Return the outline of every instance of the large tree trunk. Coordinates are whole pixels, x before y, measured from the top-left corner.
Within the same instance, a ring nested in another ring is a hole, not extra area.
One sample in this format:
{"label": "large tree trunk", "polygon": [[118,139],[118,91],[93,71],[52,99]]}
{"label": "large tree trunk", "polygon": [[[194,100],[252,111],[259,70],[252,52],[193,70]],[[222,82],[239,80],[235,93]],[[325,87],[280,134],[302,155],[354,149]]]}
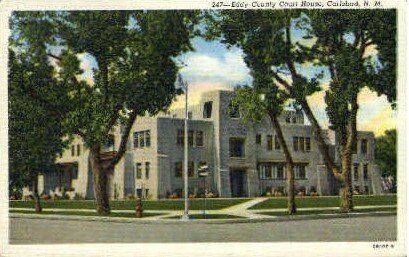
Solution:
{"label": "large tree trunk", "polygon": [[272,123],[274,129],[277,135],[280,145],[283,150],[285,156],[286,162],[286,175],[287,197],[287,208],[288,214],[295,214],[296,212],[295,196],[294,177],[294,163],[292,157],[285,140],[281,127],[279,123],[276,115],[273,111],[269,111],[269,116]]}
{"label": "large tree trunk", "polygon": [[38,212],[36,213],[42,212],[41,201],[40,203],[40,198],[38,190],[38,175],[36,174],[33,179],[33,195],[35,203],[35,212]]}
{"label": "large tree trunk", "polygon": [[93,177],[94,192],[96,200],[97,206],[97,212],[103,215],[107,215],[110,213],[110,209],[109,198],[107,188],[108,179],[107,174],[107,170],[102,166],[100,158],[99,148],[90,150],[91,166],[94,178]]}

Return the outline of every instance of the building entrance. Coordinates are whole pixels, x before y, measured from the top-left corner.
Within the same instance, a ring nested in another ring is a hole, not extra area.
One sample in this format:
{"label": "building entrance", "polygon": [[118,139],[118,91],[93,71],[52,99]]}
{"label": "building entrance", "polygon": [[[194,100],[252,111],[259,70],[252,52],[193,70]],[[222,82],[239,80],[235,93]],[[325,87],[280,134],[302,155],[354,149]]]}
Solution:
{"label": "building entrance", "polygon": [[245,197],[246,195],[246,189],[245,185],[246,181],[246,172],[242,170],[231,170],[230,173],[231,194],[232,197]]}

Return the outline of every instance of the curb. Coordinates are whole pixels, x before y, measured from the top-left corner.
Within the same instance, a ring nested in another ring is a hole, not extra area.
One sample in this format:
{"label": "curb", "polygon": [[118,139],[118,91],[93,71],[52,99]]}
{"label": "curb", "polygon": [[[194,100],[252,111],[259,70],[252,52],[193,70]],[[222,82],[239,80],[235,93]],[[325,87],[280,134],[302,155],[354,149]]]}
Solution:
{"label": "curb", "polygon": [[184,224],[219,224],[242,223],[280,222],[293,221],[328,219],[340,218],[359,217],[391,216],[397,215],[396,211],[376,211],[378,212],[358,213],[334,214],[318,214],[308,215],[286,216],[280,216],[260,218],[248,219],[244,217],[241,219],[210,219],[206,220],[200,219],[193,219],[188,221],[175,219],[160,219],[150,220],[148,216],[146,219],[110,217],[86,217],[78,215],[57,215],[49,214],[51,215],[35,214],[9,213],[9,218],[22,218],[35,219],[58,220],[92,221],[126,223],[143,224]]}

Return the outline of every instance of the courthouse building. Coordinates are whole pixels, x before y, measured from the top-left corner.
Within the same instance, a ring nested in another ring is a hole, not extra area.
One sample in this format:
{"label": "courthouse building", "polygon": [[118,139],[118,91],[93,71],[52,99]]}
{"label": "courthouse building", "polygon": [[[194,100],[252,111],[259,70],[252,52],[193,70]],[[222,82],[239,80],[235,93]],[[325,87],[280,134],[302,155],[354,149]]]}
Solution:
{"label": "courthouse building", "polygon": [[[189,108],[188,135],[189,155],[188,159],[189,193],[199,195],[203,194],[205,183],[209,192],[219,197],[250,197],[261,196],[279,191],[285,193],[286,185],[285,159],[271,124],[267,117],[259,122],[243,123],[239,113],[229,108],[234,93],[230,91],[209,91],[202,95],[199,104]],[[120,199],[136,194],[145,198],[158,199],[181,196],[183,185],[182,175],[184,163],[184,110],[175,110],[152,117],[137,118],[130,134],[125,155],[115,168],[109,174],[109,192],[111,198]],[[295,163],[295,191],[305,193],[316,192],[320,195],[337,195],[340,187],[331,173],[327,171],[313,136],[313,128],[305,121],[302,111],[286,110],[279,118],[283,132]],[[60,192],[63,187],[72,195],[76,193],[88,199],[94,198],[92,173],[88,158],[89,152],[77,138],[58,160],[54,171],[42,174],[39,179],[40,191],[51,195]],[[359,132],[357,150],[352,162],[352,176],[354,192],[365,194],[382,194],[380,171],[374,160],[375,140],[372,132]],[[121,136],[121,126],[112,132],[111,142],[104,149],[106,158],[118,149]],[[328,131],[326,136],[333,155],[336,159],[336,143],[332,132]],[[201,166],[208,166],[209,175],[206,179],[199,177],[198,171]]]}

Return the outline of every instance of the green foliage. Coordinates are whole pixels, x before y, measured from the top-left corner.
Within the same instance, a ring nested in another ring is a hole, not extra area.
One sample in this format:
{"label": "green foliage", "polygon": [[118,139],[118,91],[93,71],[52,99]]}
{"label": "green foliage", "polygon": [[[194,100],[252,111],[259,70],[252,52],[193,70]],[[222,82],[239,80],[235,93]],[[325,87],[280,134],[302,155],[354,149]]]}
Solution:
{"label": "green foliage", "polygon": [[397,133],[396,129],[392,129],[394,130],[389,130],[385,131],[385,134],[376,138],[376,146],[375,155],[376,161],[380,168],[383,176],[392,176],[396,182],[397,168]]}
{"label": "green foliage", "polygon": [[[28,58],[24,55],[16,56],[13,50],[10,48],[9,65],[9,155],[9,184],[10,192],[18,191],[24,186],[31,185],[32,182],[40,172],[45,172],[51,168],[55,159],[62,151],[66,143],[62,138],[64,134],[59,118],[50,118],[52,113],[43,106],[36,100],[32,98],[40,99],[40,95],[25,89],[31,87],[36,87],[38,91],[42,93],[48,91],[54,87],[58,87],[57,81],[52,78],[52,68],[42,59],[43,55],[37,54]],[[50,98],[58,97],[60,91],[56,90],[53,94],[50,94]]]}

